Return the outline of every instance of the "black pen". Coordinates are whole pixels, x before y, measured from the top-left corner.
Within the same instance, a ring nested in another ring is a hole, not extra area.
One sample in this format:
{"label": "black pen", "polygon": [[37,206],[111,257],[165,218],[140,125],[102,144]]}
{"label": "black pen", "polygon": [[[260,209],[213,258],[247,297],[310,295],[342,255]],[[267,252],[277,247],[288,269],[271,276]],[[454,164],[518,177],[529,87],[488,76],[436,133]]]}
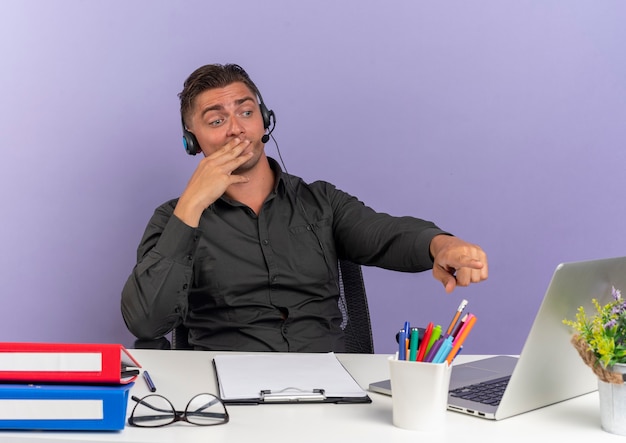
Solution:
{"label": "black pen", "polygon": [[151,392],[155,392],[156,391],[156,387],[153,382],[150,376],[146,370],[143,371],[143,376],[146,383],[148,387]]}

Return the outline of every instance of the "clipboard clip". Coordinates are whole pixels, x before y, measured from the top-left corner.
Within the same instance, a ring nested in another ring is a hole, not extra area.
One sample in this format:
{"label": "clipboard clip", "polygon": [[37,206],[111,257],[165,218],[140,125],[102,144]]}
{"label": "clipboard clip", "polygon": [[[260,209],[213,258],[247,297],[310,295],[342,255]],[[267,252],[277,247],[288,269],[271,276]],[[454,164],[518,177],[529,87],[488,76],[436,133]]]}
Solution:
{"label": "clipboard clip", "polygon": [[324,389],[313,389],[309,391],[294,387],[289,387],[279,390],[260,390],[260,397],[261,401],[269,403],[270,402],[306,402],[311,401],[313,402],[326,400],[325,392]]}

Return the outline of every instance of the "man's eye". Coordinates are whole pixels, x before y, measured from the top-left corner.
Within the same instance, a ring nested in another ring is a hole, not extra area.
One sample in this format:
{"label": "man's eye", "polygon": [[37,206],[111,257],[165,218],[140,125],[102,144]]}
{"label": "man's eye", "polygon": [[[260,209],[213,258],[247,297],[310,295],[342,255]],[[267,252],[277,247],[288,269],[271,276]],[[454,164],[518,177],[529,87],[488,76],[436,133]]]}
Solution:
{"label": "man's eye", "polygon": [[222,124],[223,122],[223,120],[221,119],[217,119],[209,122],[209,125],[212,126],[218,126]]}
{"label": "man's eye", "polygon": [[253,113],[253,111],[245,111],[241,114],[245,117],[250,117]]}

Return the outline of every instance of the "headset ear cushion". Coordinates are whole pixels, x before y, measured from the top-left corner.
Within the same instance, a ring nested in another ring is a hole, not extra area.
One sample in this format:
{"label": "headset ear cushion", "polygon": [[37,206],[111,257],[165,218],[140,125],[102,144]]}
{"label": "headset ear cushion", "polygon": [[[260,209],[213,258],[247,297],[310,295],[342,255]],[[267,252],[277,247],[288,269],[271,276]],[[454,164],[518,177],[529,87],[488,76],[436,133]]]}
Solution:
{"label": "headset ear cushion", "polygon": [[190,155],[196,155],[199,150],[199,145],[197,140],[194,134],[184,129],[183,132],[182,142],[186,152]]}
{"label": "headset ear cushion", "polygon": [[268,129],[270,127],[271,121],[271,115],[272,111],[269,111],[264,103],[261,101],[260,105],[260,109],[263,121],[264,129]]}

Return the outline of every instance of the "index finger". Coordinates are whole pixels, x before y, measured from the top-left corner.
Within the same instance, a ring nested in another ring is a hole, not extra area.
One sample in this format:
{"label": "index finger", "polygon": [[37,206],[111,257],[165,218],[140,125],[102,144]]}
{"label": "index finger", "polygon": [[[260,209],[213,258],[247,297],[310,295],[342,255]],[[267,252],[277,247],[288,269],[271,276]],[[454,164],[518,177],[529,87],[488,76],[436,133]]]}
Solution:
{"label": "index finger", "polygon": [[221,164],[231,160],[240,156],[247,147],[251,142],[246,139],[240,139],[238,137],[229,141],[214,152],[206,157],[213,160],[218,160]]}
{"label": "index finger", "polygon": [[477,269],[481,269],[485,267],[485,263],[481,260],[467,255],[463,255],[459,257],[458,262],[452,264],[455,269],[466,268]]}

